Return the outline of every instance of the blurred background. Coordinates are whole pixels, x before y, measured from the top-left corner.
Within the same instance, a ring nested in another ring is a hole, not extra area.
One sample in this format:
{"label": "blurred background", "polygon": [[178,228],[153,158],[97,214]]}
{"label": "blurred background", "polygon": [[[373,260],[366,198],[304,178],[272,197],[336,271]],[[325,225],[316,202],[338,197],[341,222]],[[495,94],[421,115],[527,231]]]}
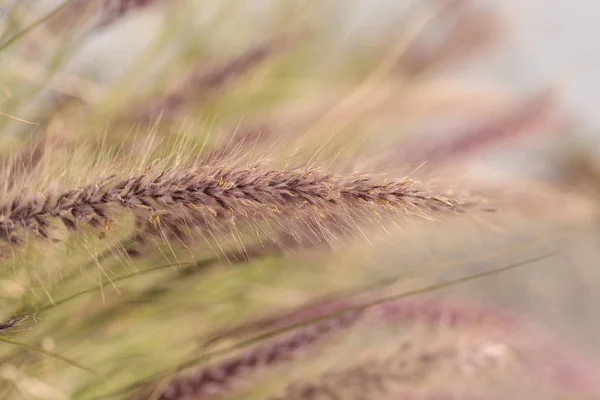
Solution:
{"label": "blurred background", "polygon": [[[600,120],[595,111],[595,96],[600,88],[600,79],[596,73],[600,50],[593,39],[596,33],[596,16],[600,14],[600,5],[592,1],[582,1],[575,8],[568,0],[554,0],[551,5],[542,0],[531,0],[526,2],[483,0],[477,2],[477,7],[493,11],[502,26],[498,41],[482,54],[453,62],[436,73],[440,76],[463,80],[465,87],[480,85],[496,92],[525,92],[551,86],[560,93],[561,110],[578,127],[570,130],[567,138],[554,136],[526,143],[518,149],[511,148],[510,161],[494,165],[499,168],[508,169],[517,162],[521,173],[524,167],[537,172],[549,168],[547,154],[556,155],[550,150],[573,138],[590,144],[587,148],[593,153],[598,152],[597,133]],[[154,10],[137,11],[134,15],[99,33],[77,52],[67,65],[67,70],[105,82],[113,80],[129,66],[158,33],[164,18],[163,9],[156,6]],[[397,1],[375,0],[368,2],[333,2],[328,5],[330,19],[327,28],[336,51],[355,46],[374,50],[390,40],[390,36],[403,31],[398,18],[420,2],[407,0]],[[259,36],[264,27],[260,25],[277,1],[257,0],[244,3],[242,17],[251,35]],[[27,9],[28,19],[42,16],[61,4],[59,0],[17,2]],[[204,2],[195,6],[199,21],[210,22],[210,15],[219,3]],[[6,0],[3,7],[5,15],[17,3]],[[202,36],[202,42],[225,40],[221,33],[212,39]],[[139,1],[138,4],[150,4],[154,1]],[[445,34],[441,27],[438,34]],[[488,26],[489,30],[500,28]],[[189,31],[191,37],[195,31]]]}
{"label": "blurred background", "polygon": [[[240,151],[273,155],[277,163],[319,161],[338,165],[340,169],[415,176],[433,186],[469,191],[485,198],[493,213],[446,221],[434,229],[417,221],[385,238],[371,251],[336,252],[323,264],[356,263],[359,274],[332,282],[288,288],[279,272],[270,280],[261,275],[243,277],[261,281],[256,292],[269,288],[255,308],[278,301],[292,307],[315,295],[351,286],[369,275],[380,278],[392,272],[424,271],[423,275],[401,284],[408,291],[426,282],[448,279],[542,255],[552,256],[515,270],[444,289],[437,294],[509,308],[547,327],[600,361],[600,177],[600,115],[595,111],[600,85],[599,1],[538,0],[370,0],[287,1],[265,0],[72,0],[6,0],[0,3],[0,156],[11,172],[30,169],[46,153],[70,159],[67,151],[86,139],[96,140],[105,153],[135,146],[133,138],[150,134],[165,140],[192,135],[211,149],[224,140]],[[22,309],[27,285],[62,298],[61,278],[46,286],[48,271],[40,271],[40,280],[18,277],[5,270],[0,287],[6,307],[0,314]],[[94,323],[113,333],[122,329],[109,324],[124,318],[151,328],[151,311],[136,311],[136,298],[120,313],[103,312]],[[78,271],[80,261],[91,253],[89,242],[82,258],[73,257],[71,248],[57,246],[67,262],[49,269]],[[48,317],[30,335],[39,342],[58,322]],[[171,361],[184,354],[192,334],[182,332]],[[118,272],[139,264],[134,257],[106,269]],[[76,325],[62,335],[66,347],[81,334]],[[100,308],[97,298],[72,309],[73,315],[86,315],[90,303]],[[256,131],[271,144],[262,148],[258,140],[244,141]],[[180,309],[172,319],[185,320],[188,310],[173,297]],[[42,254],[31,252],[26,265],[37,266]],[[96,277],[83,275],[79,281],[94,284]],[[303,278],[312,283],[318,275],[314,270]],[[157,329],[165,335],[174,335],[166,325]],[[81,286],[76,279],[66,289]],[[242,314],[254,315],[250,306]]]}

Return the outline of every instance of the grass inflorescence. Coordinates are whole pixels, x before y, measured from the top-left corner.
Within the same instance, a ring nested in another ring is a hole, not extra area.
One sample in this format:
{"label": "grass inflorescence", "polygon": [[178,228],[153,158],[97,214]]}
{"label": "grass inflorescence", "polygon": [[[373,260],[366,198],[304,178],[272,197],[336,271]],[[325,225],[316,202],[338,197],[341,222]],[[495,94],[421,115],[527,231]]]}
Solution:
{"label": "grass inflorescence", "polygon": [[31,201],[17,197],[2,207],[0,238],[11,243],[20,243],[18,227],[34,232],[43,238],[49,239],[50,220],[61,221],[69,230],[76,230],[79,222],[95,227],[104,226],[114,219],[113,208],[123,208],[144,216],[159,225],[161,219],[183,219],[193,213],[197,223],[213,218],[224,220],[241,216],[255,217],[265,213],[298,214],[302,212],[313,214],[324,214],[337,208],[348,210],[348,218],[364,209],[374,208],[391,209],[407,214],[418,214],[444,209],[459,210],[461,201],[415,189],[412,180],[381,182],[369,176],[354,175],[337,175],[316,169],[300,170],[272,170],[260,167],[235,169],[208,166],[189,170],[172,169],[152,174],[144,174],[123,179],[108,177],[87,186],[54,194],[44,192]]}

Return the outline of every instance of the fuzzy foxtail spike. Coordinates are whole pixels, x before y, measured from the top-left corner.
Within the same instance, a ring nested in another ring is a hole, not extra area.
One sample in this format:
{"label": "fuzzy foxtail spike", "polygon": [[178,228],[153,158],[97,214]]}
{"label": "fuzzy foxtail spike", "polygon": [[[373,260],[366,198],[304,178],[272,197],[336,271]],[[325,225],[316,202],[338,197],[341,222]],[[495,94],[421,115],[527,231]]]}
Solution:
{"label": "fuzzy foxtail spike", "polygon": [[298,218],[317,219],[333,210],[347,211],[346,215],[351,219],[358,215],[371,215],[375,218],[384,211],[408,215],[430,214],[444,210],[458,211],[466,204],[462,201],[418,190],[410,180],[382,181],[368,175],[338,175],[322,170],[274,170],[260,167],[244,168],[210,167],[206,166],[188,170],[170,169],[154,175],[141,174],[118,179],[110,176],[89,186],[57,193],[41,194],[32,199],[17,197],[6,199],[0,205],[0,239],[13,243],[20,242],[23,229],[48,239],[53,221],[60,221],[71,230],[76,230],[81,222],[96,228],[117,217],[119,208],[147,218],[155,224],[160,224],[162,220],[183,221],[192,217],[200,229],[210,229],[216,222],[232,224],[235,217],[252,220],[278,215],[292,215]]}

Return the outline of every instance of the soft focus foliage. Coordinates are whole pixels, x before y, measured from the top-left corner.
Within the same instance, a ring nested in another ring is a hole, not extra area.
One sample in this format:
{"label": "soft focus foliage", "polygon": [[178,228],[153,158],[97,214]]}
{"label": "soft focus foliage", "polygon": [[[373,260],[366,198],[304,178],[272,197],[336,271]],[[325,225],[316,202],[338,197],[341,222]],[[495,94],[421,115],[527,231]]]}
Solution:
{"label": "soft focus foliage", "polygon": [[[366,10],[360,1],[73,0],[65,1],[4,1],[0,19],[0,175],[0,398],[13,399],[449,399],[599,399],[597,359],[600,339],[595,307],[598,300],[598,202],[600,169],[579,144],[555,137],[577,127],[560,108],[560,93],[544,87],[533,93],[521,93],[487,83],[454,79],[452,71],[490,53],[504,35],[502,17],[471,0],[403,1],[395,14],[377,20],[376,26],[354,26]],[[527,143],[559,143],[551,176],[496,175],[490,157]]]}

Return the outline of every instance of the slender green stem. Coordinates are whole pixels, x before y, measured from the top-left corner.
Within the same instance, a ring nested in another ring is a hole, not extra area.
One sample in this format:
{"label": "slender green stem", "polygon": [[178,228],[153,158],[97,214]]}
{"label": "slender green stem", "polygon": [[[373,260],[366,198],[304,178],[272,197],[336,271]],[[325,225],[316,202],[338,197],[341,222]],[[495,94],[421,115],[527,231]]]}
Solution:
{"label": "slender green stem", "polygon": [[23,37],[30,32],[50,19],[56,15],[70,4],[74,0],[66,0],[66,1],[45,15],[31,23],[31,24],[15,34],[9,38],[0,45],[0,51],[3,51]]}
{"label": "slender green stem", "polygon": [[106,379],[102,375],[95,371],[89,368],[82,365],[75,361],[61,355],[57,353],[46,350],[45,349],[33,346],[26,343],[9,339],[3,336],[0,336],[0,342],[6,343],[21,347],[26,349],[32,351],[46,355],[55,359],[69,364],[92,374],[102,379]]}

